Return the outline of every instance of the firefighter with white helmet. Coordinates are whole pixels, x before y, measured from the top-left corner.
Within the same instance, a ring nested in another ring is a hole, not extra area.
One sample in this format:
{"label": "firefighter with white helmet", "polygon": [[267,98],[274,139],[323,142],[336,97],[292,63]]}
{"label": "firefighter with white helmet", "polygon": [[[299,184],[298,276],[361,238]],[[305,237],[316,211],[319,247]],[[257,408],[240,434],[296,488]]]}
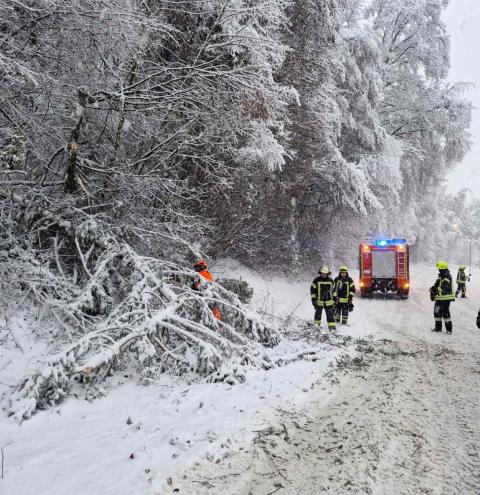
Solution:
{"label": "firefighter with white helmet", "polygon": [[319,276],[314,279],[310,290],[312,303],[315,309],[314,321],[316,325],[320,325],[323,310],[325,310],[326,317],[329,330],[335,330],[336,326],[335,322],[334,305],[334,300],[333,296],[334,292],[334,284],[329,267],[325,265],[322,265],[319,271]]}
{"label": "firefighter with white helmet", "polygon": [[353,298],[356,290],[353,279],[349,275],[348,268],[346,265],[342,265],[339,270],[339,274],[334,281],[334,292],[333,294],[335,302],[335,315],[337,323],[347,324],[348,320],[349,312],[353,310]]}
{"label": "firefighter with white helmet", "polygon": [[436,265],[439,271],[437,279],[434,285],[430,289],[430,296],[432,301],[435,301],[434,309],[435,327],[432,331],[438,332],[442,332],[442,318],[445,323],[445,327],[448,335],[452,333],[452,325],[450,311],[450,303],[455,300],[455,296],[453,289],[452,277],[448,269],[448,263],[444,261],[439,261]]}

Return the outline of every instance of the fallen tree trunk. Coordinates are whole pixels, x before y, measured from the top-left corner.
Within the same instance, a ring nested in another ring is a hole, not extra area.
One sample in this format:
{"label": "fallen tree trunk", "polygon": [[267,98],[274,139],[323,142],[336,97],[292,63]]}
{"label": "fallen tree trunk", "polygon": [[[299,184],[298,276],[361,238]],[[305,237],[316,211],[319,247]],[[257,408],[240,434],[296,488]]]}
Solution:
{"label": "fallen tree trunk", "polygon": [[[225,372],[225,364],[236,356],[240,362],[254,364],[258,348],[275,345],[279,341],[277,333],[263,323],[251,309],[243,305],[235,294],[212,282],[201,293],[191,289],[191,283],[196,273],[170,262],[140,255],[125,242],[113,237],[104,226],[89,216],[79,221],[67,220],[44,208],[36,207],[20,196],[1,192],[0,197],[13,202],[23,210],[19,215],[25,223],[33,222],[36,232],[42,231],[42,245],[50,243],[49,258],[32,256],[33,250],[14,260],[24,290],[29,290],[48,313],[52,314],[69,332],[69,341],[65,340],[64,350],[51,357],[42,370],[26,378],[10,400],[10,412],[20,420],[28,418],[37,410],[49,407],[63,400],[70,392],[76,381],[92,386],[100,383],[117,369],[134,363],[143,382],[163,372],[186,374],[218,380],[217,371],[222,368],[221,376],[233,383],[243,379],[243,373]],[[213,304],[221,310],[223,320],[216,319],[212,311]],[[61,261],[68,249],[68,256],[78,261],[66,264]],[[84,270],[80,278],[75,271],[77,266]]]}

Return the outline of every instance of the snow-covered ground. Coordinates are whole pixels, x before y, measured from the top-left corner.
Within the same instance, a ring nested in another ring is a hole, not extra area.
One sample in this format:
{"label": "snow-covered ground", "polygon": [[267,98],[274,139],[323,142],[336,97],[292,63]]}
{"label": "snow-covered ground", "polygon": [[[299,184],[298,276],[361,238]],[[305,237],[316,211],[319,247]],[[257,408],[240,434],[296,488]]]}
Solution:
{"label": "snow-covered ground", "polygon": [[353,323],[348,332],[355,335],[372,334],[375,338],[357,346],[358,354],[354,359],[339,362],[336,372],[324,378],[333,388],[318,387],[312,390],[309,401],[302,410],[284,412],[269,427],[259,432],[247,451],[234,454],[219,465],[206,462],[189,470],[180,489],[182,493],[196,494],[211,493],[259,494],[334,494],[417,495],[479,495],[480,488],[480,332],[474,324],[480,300],[479,281],[475,276],[469,288],[469,298],[452,303],[453,335],[430,333],[433,326],[432,304],[428,296],[428,289],[435,277],[435,270],[428,267],[412,267],[412,295],[407,301],[389,299],[357,300]]}
{"label": "snow-covered ground", "polygon": [[[137,386],[128,374],[115,379],[121,386],[111,383],[106,396],[91,402],[70,398],[58,407],[42,412],[20,425],[4,414],[0,419],[0,444],[4,451],[4,476],[0,483],[0,493],[15,494],[96,494],[156,494],[170,476],[174,480],[185,466],[202,459],[220,459],[226,451],[236,449],[252,440],[256,431],[269,424],[278,409],[290,409],[306,401],[315,376],[325,371],[342,349],[330,346],[320,346],[314,357],[315,361],[302,360],[268,371],[251,369],[244,384],[232,386],[226,384],[188,383],[175,377],[163,376],[155,386]],[[37,328],[36,316],[18,308],[18,314],[5,325],[2,335],[6,340],[0,351],[0,393],[7,394],[9,388],[20,381],[27,371],[41,367],[46,351],[44,341],[33,337],[49,330]],[[268,310],[275,314],[277,309],[284,315],[292,311],[289,305],[292,297],[298,303],[308,302],[309,282],[291,285],[285,280],[272,281],[275,291],[263,284],[263,279],[229,261],[230,274],[224,264],[225,275],[236,276],[239,269],[252,283],[256,291],[254,307],[268,301]],[[310,347],[302,342],[292,343],[285,340],[277,348],[265,350],[265,355],[288,360]]]}
{"label": "snow-covered ground", "polygon": [[[429,333],[434,321],[427,289],[437,276],[433,267],[412,267],[412,297],[404,302],[394,299],[356,300],[350,326],[342,328],[342,333],[361,340],[346,347],[338,338],[329,343],[315,343],[315,361],[301,360],[269,371],[250,370],[243,385],[193,383],[165,376],[155,386],[137,386],[128,375],[115,378],[123,383],[92,403],[72,397],[58,407],[37,414],[20,426],[4,414],[0,418],[0,444],[3,448],[3,477],[0,481],[0,493],[11,495],[101,494],[218,493],[370,493],[389,495],[408,493],[480,493],[476,452],[480,444],[480,333],[474,325],[480,297],[480,281],[473,279],[468,298],[452,304],[454,331],[452,336]],[[255,288],[254,304],[273,316],[313,318],[308,292],[313,275],[295,283],[280,277],[265,278],[227,259],[213,268],[215,276],[241,276]],[[0,391],[4,393],[46,353],[42,342],[33,341],[31,327],[34,316],[19,312],[15,321],[8,321],[17,341],[17,346],[10,335],[0,348]],[[306,342],[285,340],[273,353],[288,358],[310,347]],[[333,372],[330,363],[337,362],[339,368]]]}

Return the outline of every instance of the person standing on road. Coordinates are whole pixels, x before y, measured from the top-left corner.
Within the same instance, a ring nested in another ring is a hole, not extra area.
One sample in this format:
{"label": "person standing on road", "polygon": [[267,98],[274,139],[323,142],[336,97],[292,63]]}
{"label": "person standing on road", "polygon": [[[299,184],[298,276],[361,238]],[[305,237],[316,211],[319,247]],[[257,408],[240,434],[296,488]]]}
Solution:
{"label": "person standing on road", "polygon": [[457,284],[457,289],[455,294],[456,298],[460,292],[462,293],[461,297],[466,299],[466,282],[471,280],[470,279],[470,275],[467,276],[465,272],[466,268],[466,266],[464,265],[460,265],[457,274],[456,282]]}
{"label": "person standing on road", "polygon": [[353,310],[353,299],[355,292],[355,287],[353,279],[349,275],[347,266],[343,265],[339,269],[339,274],[334,281],[334,286],[335,314],[336,322],[338,323],[347,324],[348,320],[349,312]]}
{"label": "person standing on road", "polygon": [[334,282],[330,275],[331,273],[327,265],[323,265],[319,271],[319,276],[314,279],[310,290],[312,303],[315,309],[314,321],[316,325],[320,326],[321,324],[322,311],[325,309],[326,318],[329,330],[334,331],[336,328],[334,310],[334,301],[333,297],[334,289]]}
{"label": "person standing on road", "polygon": [[445,327],[448,335],[452,333],[452,325],[450,311],[450,303],[455,300],[455,296],[453,289],[452,277],[448,269],[448,263],[444,261],[439,261],[436,265],[439,271],[437,279],[434,285],[430,289],[430,296],[432,301],[435,301],[434,310],[435,328],[431,331],[442,332],[442,318],[445,323]]}

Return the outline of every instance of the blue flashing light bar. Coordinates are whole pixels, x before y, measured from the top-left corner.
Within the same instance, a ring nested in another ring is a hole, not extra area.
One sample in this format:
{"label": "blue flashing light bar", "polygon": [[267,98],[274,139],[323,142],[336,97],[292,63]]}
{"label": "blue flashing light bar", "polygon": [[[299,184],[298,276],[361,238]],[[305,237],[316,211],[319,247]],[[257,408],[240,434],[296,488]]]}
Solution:
{"label": "blue flashing light bar", "polygon": [[378,239],[380,240],[376,240],[375,245],[378,247],[387,247],[394,246],[403,245],[407,244],[406,239]]}

